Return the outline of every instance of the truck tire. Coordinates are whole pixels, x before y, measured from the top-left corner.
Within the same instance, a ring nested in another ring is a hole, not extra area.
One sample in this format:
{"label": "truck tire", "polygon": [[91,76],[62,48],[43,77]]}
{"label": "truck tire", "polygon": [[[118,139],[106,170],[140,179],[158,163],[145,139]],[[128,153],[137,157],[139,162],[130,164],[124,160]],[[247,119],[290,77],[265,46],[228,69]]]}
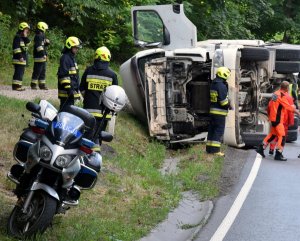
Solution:
{"label": "truck tire", "polygon": [[255,147],[259,146],[267,135],[266,134],[258,133],[242,133],[242,139],[245,144],[246,147]]}
{"label": "truck tire", "polygon": [[293,126],[289,126],[288,131],[287,139],[286,140],[287,142],[291,142],[296,141],[298,137],[298,133],[299,119],[296,115],[294,118],[294,124]]}
{"label": "truck tire", "polygon": [[265,61],[269,60],[269,50],[265,48],[255,47],[249,47],[241,49],[241,56],[242,60],[255,61]]}
{"label": "truck tire", "polygon": [[279,61],[300,61],[300,49],[276,49],[276,60]]}
{"label": "truck tire", "polygon": [[295,73],[300,72],[300,61],[276,61],[275,66],[275,70],[279,73],[287,74],[290,73]]}

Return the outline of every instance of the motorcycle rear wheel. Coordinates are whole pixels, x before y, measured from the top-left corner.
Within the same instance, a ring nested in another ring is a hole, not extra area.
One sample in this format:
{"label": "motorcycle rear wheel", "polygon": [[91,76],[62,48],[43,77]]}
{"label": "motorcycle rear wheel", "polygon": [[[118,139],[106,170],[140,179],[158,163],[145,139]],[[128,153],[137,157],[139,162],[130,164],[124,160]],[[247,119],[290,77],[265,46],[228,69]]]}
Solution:
{"label": "motorcycle rear wheel", "polygon": [[42,191],[36,191],[33,196],[31,201],[25,214],[22,212],[22,208],[20,205],[16,205],[12,211],[8,221],[7,229],[9,234],[17,238],[26,238],[33,237],[39,233],[43,233],[51,223],[54,215],[55,215],[57,207],[57,201],[50,196],[46,193]]}

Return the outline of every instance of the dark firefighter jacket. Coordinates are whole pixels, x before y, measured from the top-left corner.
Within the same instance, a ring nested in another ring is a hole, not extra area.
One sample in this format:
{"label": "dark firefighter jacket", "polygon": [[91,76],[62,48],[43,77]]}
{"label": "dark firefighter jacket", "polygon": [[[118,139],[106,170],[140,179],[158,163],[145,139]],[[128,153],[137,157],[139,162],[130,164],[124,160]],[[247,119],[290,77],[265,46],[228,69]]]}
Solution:
{"label": "dark firefighter jacket", "polygon": [[[30,43],[30,39],[26,37],[22,37],[19,31],[17,33],[14,38],[13,43],[13,58],[12,63],[15,64],[22,65],[26,65],[27,57],[27,53],[28,47]],[[23,60],[25,61],[20,61],[21,58],[25,59]]]}
{"label": "dark firefighter jacket", "polygon": [[228,93],[228,89],[227,82],[221,78],[217,77],[212,81],[210,89],[210,114],[220,115],[225,116],[227,116],[228,111],[229,107]]}
{"label": "dark firefighter jacket", "polygon": [[[101,98],[101,94],[106,87],[112,85],[118,85],[117,75],[108,67],[109,63],[98,60],[95,60],[93,65],[87,68],[84,73],[82,77],[80,87],[80,91],[84,93],[84,108],[88,110],[92,114],[96,117],[102,117],[102,111]],[[112,116],[107,116],[105,117],[109,118]]]}
{"label": "dark firefighter jacket", "polygon": [[33,49],[34,62],[46,62],[47,51],[46,50],[47,43],[45,41],[45,34],[41,31],[37,31],[34,38],[34,51]]}
{"label": "dark firefighter jacket", "polygon": [[58,74],[58,96],[59,98],[63,98],[74,97],[74,99],[80,99],[79,88],[80,81],[79,76],[79,72],[75,57],[75,55],[68,49],[64,49],[62,53],[63,53],[60,59],[60,67],[59,65],[57,76]]}

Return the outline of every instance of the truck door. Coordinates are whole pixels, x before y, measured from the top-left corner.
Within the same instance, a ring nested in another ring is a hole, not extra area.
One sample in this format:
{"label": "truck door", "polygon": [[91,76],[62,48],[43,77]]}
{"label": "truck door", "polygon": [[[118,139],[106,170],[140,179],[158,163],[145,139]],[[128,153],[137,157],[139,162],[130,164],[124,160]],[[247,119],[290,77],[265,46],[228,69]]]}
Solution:
{"label": "truck door", "polygon": [[194,24],[184,15],[183,4],[175,4],[173,5],[165,5],[143,6],[132,7],[132,21],[134,40],[136,46],[145,47],[160,47],[166,50],[173,50],[179,48],[192,48],[196,46],[197,38],[197,30]]}

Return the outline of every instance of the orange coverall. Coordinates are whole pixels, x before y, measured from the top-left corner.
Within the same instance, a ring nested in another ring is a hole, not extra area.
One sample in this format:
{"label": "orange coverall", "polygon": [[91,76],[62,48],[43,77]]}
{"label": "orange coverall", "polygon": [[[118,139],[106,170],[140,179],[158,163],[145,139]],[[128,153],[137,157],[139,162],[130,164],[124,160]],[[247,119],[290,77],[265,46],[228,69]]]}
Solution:
{"label": "orange coverall", "polygon": [[285,135],[286,135],[284,126],[284,122],[286,118],[287,112],[288,111],[294,112],[294,106],[290,104],[287,97],[286,96],[287,93],[281,90],[277,90],[279,91],[274,92],[272,98],[269,103],[269,111],[268,115],[272,125],[270,132],[263,142],[264,148],[265,149],[269,143],[275,139],[277,137],[277,147],[282,153],[285,142]]}
{"label": "orange coverall", "polygon": [[[294,125],[294,113],[291,111],[287,111],[286,109],[286,112],[285,117],[283,123],[285,132],[285,136],[287,139],[288,131],[288,127]],[[286,93],[285,94],[285,95],[290,105],[292,105],[294,104],[294,100],[292,96],[290,94]],[[276,146],[278,140],[277,136],[272,142],[271,140],[270,146],[270,150],[274,150]],[[269,115],[269,110],[271,101],[269,103],[268,109],[268,113]]]}

